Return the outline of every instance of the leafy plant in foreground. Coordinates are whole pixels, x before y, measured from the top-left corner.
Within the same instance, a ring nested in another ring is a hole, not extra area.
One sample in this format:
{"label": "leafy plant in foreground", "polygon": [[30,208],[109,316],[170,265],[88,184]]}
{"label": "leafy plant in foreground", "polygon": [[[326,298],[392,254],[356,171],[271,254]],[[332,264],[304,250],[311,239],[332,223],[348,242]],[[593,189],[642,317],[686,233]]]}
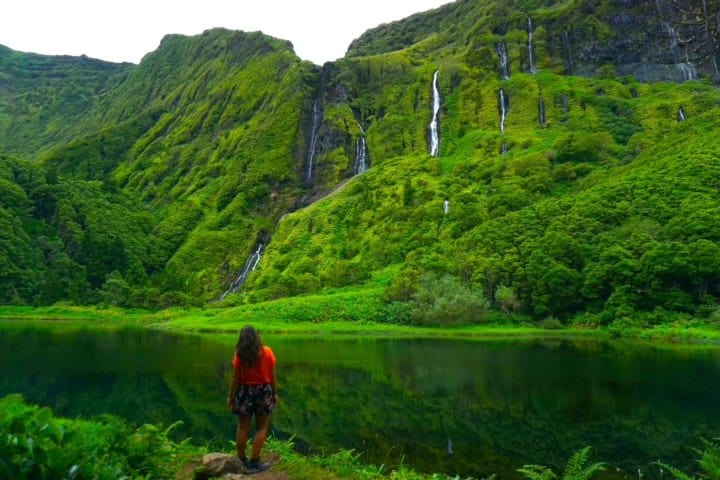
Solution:
{"label": "leafy plant in foreground", "polygon": [[10,395],[0,399],[0,477],[17,480],[31,479],[35,480],[54,479],[72,480],[93,479],[97,480],[128,479],[173,478],[177,470],[188,460],[201,454],[201,448],[189,446],[189,439],[177,444],[167,437],[178,424],[165,429],[155,425],[144,425],[136,429],[130,427],[117,418],[106,416],[96,420],[69,420],[55,417],[49,409],[27,405],[19,395]]}
{"label": "leafy plant in foreground", "polygon": [[698,463],[702,471],[697,478],[667,464],[658,461],[658,464],[661,468],[667,470],[676,480],[692,480],[699,478],[706,480],[720,480],[720,442],[720,437],[712,441],[703,440],[704,449],[694,449],[699,456]]}
{"label": "leafy plant in foreground", "polygon": [[[563,475],[561,480],[589,480],[597,473],[605,470],[606,464],[603,462],[589,464],[589,456],[591,447],[588,446],[572,455],[568,461]],[[549,468],[545,466],[535,465],[527,465],[517,470],[530,480],[551,480],[559,477]]]}

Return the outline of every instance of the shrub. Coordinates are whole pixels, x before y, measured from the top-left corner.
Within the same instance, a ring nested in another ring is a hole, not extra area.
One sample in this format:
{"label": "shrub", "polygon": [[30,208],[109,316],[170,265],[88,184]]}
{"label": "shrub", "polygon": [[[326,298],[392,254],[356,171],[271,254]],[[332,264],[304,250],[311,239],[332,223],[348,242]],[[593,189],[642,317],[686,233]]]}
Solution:
{"label": "shrub", "polygon": [[411,300],[411,316],[414,323],[424,325],[431,325],[444,326],[486,322],[488,316],[489,304],[480,289],[471,289],[461,284],[456,278],[449,275],[438,277],[432,274],[425,274],[420,279],[417,289]]}
{"label": "shrub", "polygon": [[554,316],[548,316],[541,321],[539,326],[544,329],[549,330],[554,330],[563,328],[563,324]]}
{"label": "shrub", "polygon": [[0,478],[11,478],[15,480],[36,479],[88,479],[107,480],[121,478],[140,478],[136,474],[143,474],[145,478],[174,478],[177,469],[186,461],[201,454],[199,447],[190,447],[187,441],[177,444],[167,438],[174,425],[167,429],[152,425],[145,425],[137,429],[133,429],[115,417],[105,416],[97,420],[69,420],[54,417],[50,409],[27,405],[19,395],[10,395],[0,399]]}

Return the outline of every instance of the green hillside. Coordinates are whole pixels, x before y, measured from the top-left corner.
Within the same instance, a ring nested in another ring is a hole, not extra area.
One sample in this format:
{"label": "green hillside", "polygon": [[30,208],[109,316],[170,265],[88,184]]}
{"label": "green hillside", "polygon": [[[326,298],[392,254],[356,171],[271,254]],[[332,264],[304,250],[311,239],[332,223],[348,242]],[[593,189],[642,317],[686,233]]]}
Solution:
{"label": "green hillside", "polygon": [[[711,61],[696,61],[658,35],[671,4],[632,1],[623,9],[610,2],[486,2],[463,0],[368,31],[350,46],[347,57],[320,68],[297,58],[289,44],[262,34],[213,29],[194,37],[170,35],[136,67],[69,58],[67,82],[47,81],[53,59],[0,50],[0,155],[0,218],[5,225],[0,234],[0,302],[46,304],[62,301],[153,307],[206,304],[222,297],[226,306],[313,293],[333,304],[334,292],[375,299],[374,319],[431,324],[479,321],[497,314],[596,324],[657,324],[683,315],[715,319],[720,292],[719,161],[717,128],[720,100]],[[438,158],[428,154],[434,74],[440,96]],[[224,295],[255,250],[265,253],[237,292]],[[52,98],[29,109],[26,96],[41,84]],[[355,162],[365,144],[370,168],[357,176]],[[69,109],[64,88],[90,92]]]}
{"label": "green hillside", "polygon": [[1,153],[30,157],[47,148],[70,141],[76,133],[75,125],[95,102],[118,84],[130,68],[131,64],[114,64],[84,57],[56,57],[19,53],[0,45],[0,139]]}

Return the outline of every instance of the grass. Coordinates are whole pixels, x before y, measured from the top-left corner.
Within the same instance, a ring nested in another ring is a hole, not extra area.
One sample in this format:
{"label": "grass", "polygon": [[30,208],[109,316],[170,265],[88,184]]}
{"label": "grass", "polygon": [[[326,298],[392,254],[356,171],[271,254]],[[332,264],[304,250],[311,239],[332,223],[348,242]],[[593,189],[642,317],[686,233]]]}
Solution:
{"label": "grass", "polygon": [[341,478],[345,479],[362,480],[385,478],[395,480],[444,480],[457,477],[451,477],[441,474],[421,474],[402,466],[390,469],[383,465],[378,466],[361,463],[361,455],[351,450],[342,450],[332,455],[306,455],[298,454],[293,448],[292,440],[282,441],[270,438],[266,444],[267,450],[279,456],[280,460],[277,465],[273,467],[273,472],[284,472],[294,480],[327,480]]}
{"label": "grass", "polygon": [[645,340],[678,343],[720,344],[720,329],[711,327],[685,326],[674,326],[659,326],[649,329],[641,330],[637,332],[637,338]]}
{"label": "grass", "polygon": [[499,315],[490,323],[450,327],[429,327],[395,324],[366,319],[375,318],[380,305],[375,288],[363,290],[349,289],[322,294],[293,297],[232,307],[185,308],[178,307],[156,311],[110,307],[57,305],[48,307],[0,306],[0,319],[9,320],[64,322],[64,327],[93,325],[107,327],[136,325],[157,329],[200,334],[219,334],[236,333],[243,325],[252,324],[264,334],[354,336],[375,336],[405,338],[490,338],[579,337],[636,339],[661,344],[693,344],[720,345],[720,329],[713,325],[692,320],[647,328],[624,328],[620,330],[577,326],[548,329],[528,323],[511,323]]}
{"label": "grass", "polygon": [[[199,309],[173,308],[155,312],[112,308],[58,306],[37,308],[8,306],[0,307],[0,318],[11,320],[56,321],[88,323],[103,325],[121,325],[134,324],[158,329],[206,334],[236,333],[243,325],[252,324],[263,333],[272,334],[354,336],[381,336],[411,338],[426,337],[449,338],[486,337],[501,338],[510,337],[607,336],[603,330],[570,328],[547,330],[533,326],[502,324],[488,324],[453,327],[425,327],[393,324],[364,320],[348,313],[351,309],[362,310],[357,295],[343,292],[339,299],[332,295],[312,295],[226,308],[211,308]],[[299,314],[301,306],[313,307]],[[344,308],[338,303],[345,303]]]}
{"label": "grass", "polygon": [[5,319],[43,320],[54,321],[90,321],[98,323],[108,322],[117,323],[142,323],[151,313],[145,310],[78,306],[74,306],[58,304],[53,306],[42,307],[20,306],[0,306],[0,318]]}

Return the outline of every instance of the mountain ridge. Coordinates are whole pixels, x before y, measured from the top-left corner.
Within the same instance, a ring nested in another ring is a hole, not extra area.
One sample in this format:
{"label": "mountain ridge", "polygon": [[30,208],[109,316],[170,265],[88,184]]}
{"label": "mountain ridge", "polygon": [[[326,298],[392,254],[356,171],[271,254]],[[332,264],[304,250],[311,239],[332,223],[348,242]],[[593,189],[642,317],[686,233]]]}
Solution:
{"label": "mountain ridge", "polygon": [[[483,300],[471,306],[533,317],[581,318],[602,324],[637,314],[647,321],[708,311],[720,288],[716,231],[698,228],[718,205],[708,194],[717,160],[712,154],[713,141],[699,142],[696,131],[713,128],[719,92],[705,79],[680,84],[640,82],[626,73],[643,63],[622,55],[637,43],[614,47],[619,32],[635,25],[632,14],[648,3],[632,1],[627,11],[613,10],[608,2],[516,2],[511,5],[464,0],[371,30],[351,45],[348,56],[320,67],[299,59],[288,42],[261,34],[214,29],[197,36],[168,35],[140,64],[107,78],[116,86],[93,100],[64,132],[76,133],[66,145],[54,137],[36,139],[28,151],[35,163],[5,159],[3,215],[11,225],[4,245],[15,243],[26,253],[7,256],[6,301],[49,303],[60,300],[145,306],[200,305],[222,297],[226,305],[349,288],[382,291],[383,306],[377,318],[433,323],[443,319],[418,314],[419,293],[429,285],[463,305],[470,297]],[[440,96],[438,156],[428,155],[434,71]],[[255,271],[245,271],[239,295],[227,289],[248,267],[253,252],[262,252]],[[659,66],[647,75],[685,75],[683,68]],[[674,186],[658,197],[653,181]],[[667,252],[681,252],[684,264],[673,264]],[[357,176],[360,153],[371,168]],[[637,195],[621,193],[629,178]],[[534,24],[526,11],[540,12]],[[55,277],[50,289],[41,276]]]}

